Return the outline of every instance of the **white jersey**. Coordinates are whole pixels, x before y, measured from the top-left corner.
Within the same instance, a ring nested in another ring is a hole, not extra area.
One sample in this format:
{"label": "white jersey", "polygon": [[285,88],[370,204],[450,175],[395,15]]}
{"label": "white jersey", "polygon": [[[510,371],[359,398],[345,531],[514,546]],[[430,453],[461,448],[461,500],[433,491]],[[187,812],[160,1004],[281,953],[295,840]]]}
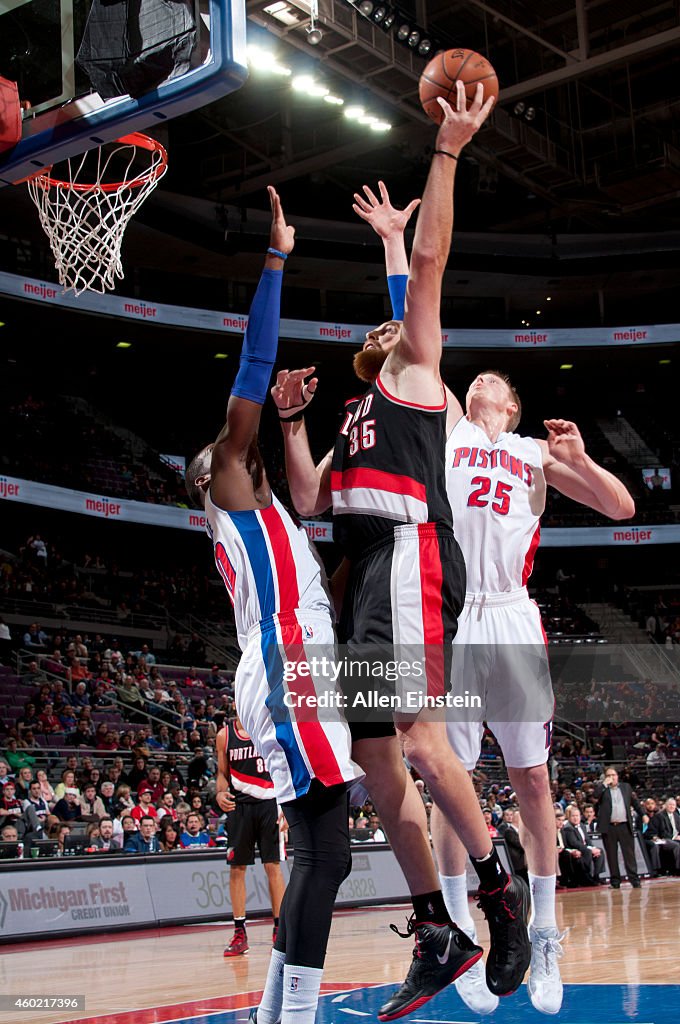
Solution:
{"label": "white jersey", "polygon": [[304,527],[296,523],[272,492],[272,502],[266,509],[228,512],[215,505],[207,493],[205,504],[207,531],[213,543],[216,564],[233,604],[238,638],[241,649],[246,650],[248,634],[256,625],[276,615],[302,609],[324,613],[332,620],[331,605],[323,566],[314,552]]}
{"label": "white jersey", "polygon": [[453,515],[454,532],[463,554],[467,571],[467,593],[472,594],[491,594],[515,591],[525,586],[532,570],[534,557],[540,538],[540,517],[544,511],[546,487],[542,466],[542,451],[534,439],[511,433],[501,433],[494,444],[480,426],[470,422],[463,415],[446,440],[446,484]]}

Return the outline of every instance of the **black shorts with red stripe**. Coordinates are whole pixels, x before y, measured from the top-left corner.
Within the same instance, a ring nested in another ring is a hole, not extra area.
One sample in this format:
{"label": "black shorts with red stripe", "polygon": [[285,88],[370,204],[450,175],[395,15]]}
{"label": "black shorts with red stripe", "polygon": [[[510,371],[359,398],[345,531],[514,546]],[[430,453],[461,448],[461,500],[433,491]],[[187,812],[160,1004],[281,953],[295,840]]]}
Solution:
{"label": "black shorts with red stripe", "polygon": [[[430,696],[446,693],[450,689],[452,645],[457,629],[458,616],[464,604],[466,577],[464,558],[451,529],[446,523],[400,524],[374,544],[352,565],[338,631],[339,641],[347,645],[349,657],[356,662],[392,661],[395,665],[405,661],[419,664],[422,674],[412,678],[413,685]],[[393,730],[391,715],[385,708],[363,708],[356,695],[361,690],[375,692],[377,680],[356,674],[343,678],[342,686],[353,713],[347,716],[354,740],[390,734]],[[384,671],[378,682],[383,693],[406,692],[412,684],[408,679],[386,678]]]}
{"label": "black shorts with red stripe", "polygon": [[281,850],[277,803],[275,799],[262,800],[247,799],[237,800],[235,809],[227,814],[227,862],[234,867],[255,864],[255,848],[257,847],[262,863],[273,863],[281,861]]}

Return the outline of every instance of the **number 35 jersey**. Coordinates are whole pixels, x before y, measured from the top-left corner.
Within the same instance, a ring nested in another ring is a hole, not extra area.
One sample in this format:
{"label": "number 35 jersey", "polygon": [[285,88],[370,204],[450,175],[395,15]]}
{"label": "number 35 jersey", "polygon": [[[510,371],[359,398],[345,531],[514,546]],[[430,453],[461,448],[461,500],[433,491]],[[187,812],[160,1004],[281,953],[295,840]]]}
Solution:
{"label": "number 35 jersey", "polygon": [[367,547],[394,533],[394,527],[406,524],[437,523],[451,530],[452,520],[444,479],[444,455],[446,420],[446,403],[442,392],[442,403],[434,408],[404,402],[389,393],[379,377],[363,396],[348,401],[333,454],[331,480],[334,519],[334,536],[345,554],[353,559],[363,554]]}
{"label": "number 35 jersey", "polygon": [[490,594],[514,591],[525,586],[532,570],[534,557],[540,538],[540,517],[544,511],[546,487],[542,466],[542,451],[535,440],[512,433],[501,433],[494,444],[482,428],[461,416],[449,436],[446,445],[446,486],[452,510],[455,532],[467,567],[467,593]]}

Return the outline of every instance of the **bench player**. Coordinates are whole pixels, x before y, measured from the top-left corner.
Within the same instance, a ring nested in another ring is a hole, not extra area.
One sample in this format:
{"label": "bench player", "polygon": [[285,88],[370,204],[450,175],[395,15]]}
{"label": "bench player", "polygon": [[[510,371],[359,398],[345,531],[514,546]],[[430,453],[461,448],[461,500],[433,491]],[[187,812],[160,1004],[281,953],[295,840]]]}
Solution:
{"label": "bench player", "polygon": [[[456,533],[467,567],[466,599],[454,643],[461,656],[454,667],[474,689],[488,694],[487,723],[499,742],[521,810],[523,844],[526,850],[532,899],[532,960],[528,988],[534,1008],[555,1015],[562,1005],[562,986],[558,963],[561,949],[555,914],[554,811],[546,766],[550,745],[553,706],[540,613],[526,589],[540,535],[540,517],[544,509],[546,485],[614,520],[630,518],[635,510],[631,496],[619,480],[590,459],[575,423],[559,419],[545,421],[547,441],[514,434],[521,415],[521,400],[507,377],[496,370],[478,374],[467,391],[465,412],[449,389],[446,458],[447,489]],[[380,182],[380,200],[367,188],[364,196],[356,194],[354,209],[383,238],[394,317],[402,319],[408,266],[403,233],[414,204],[401,211],[393,209],[385,186]],[[435,805],[432,817],[432,831],[447,908],[474,940],[474,926],[468,910],[465,849]],[[483,732],[482,721],[448,721],[449,740],[469,772],[477,764]],[[477,1012],[492,1012],[499,1001],[483,984],[477,965],[455,984],[466,1004]],[[494,700],[513,712],[513,722],[494,718]],[[546,711],[532,720],[531,705],[542,704]]]}
{"label": "bench player", "polygon": [[282,858],[281,854],[280,817],[277,802],[273,795],[273,783],[261,757],[237,716],[220,729],[216,738],[219,786],[216,798],[219,808],[228,813],[227,824],[228,848],[227,859],[230,869],[230,895],[234,925],[234,936],[224,951],[224,957],[242,955],[249,950],[246,925],[246,890],[245,879],[247,866],[254,864],[256,844],[267,876],[274,922],[273,943],[277,936],[280,908],[285,886],[280,864]]}
{"label": "bench player", "polygon": [[242,655],[235,680],[236,705],[242,723],[265,762],[274,786],[274,794],[285,814],[296,853],[281,910],[280,923],[259,1011],[260,1024],[313,1024],[335,895],[350,866],[346,786],[363,774],[350,758],[350,737],[346,722],[339,714],[319,720],[314,713],[299,715],[287,707],[286,692],[304,700],[315,680],[295,666],[307,669],[305,643],[332,645],[334,640],[330,602],[322,569],[301,526],[297,525],[272,493],[257,444],[257,431],[277,349],[282,272],[285,259],[293,247],[294,229],[286,224],[277,193],[271,187],[272,229],[264,268],[252,304],[238,371],[227,406],[226,422],[215,442],[196,454],[186,472],[187,493],[205,512],[216,564],[232,602]]}
{"label": "bench player", "polygon": [[[391,321],[369,334],[363,351],[355,356],[355,370],[371,386],[364,396],[349,402],[334,452],[314,467],[300,415],[310,394],[309,385],[301,390],[305,371],[292,375],[281,372],[272,393],[282,416],[290,490],[299,513],[314,514],[333,504],[335,535],[351,565],[343,607],[344,632],[349,648],[364,649],[367,644],[426,645],[428,697],[442,695],[450,682],[446,670],[465,587],[465,567],[453,534],[444,474],[446,400],[440,376],[441,332],[439,317],[441,282],[449,251],[453,220],[453,184],[458,155],[488,115],[493,101],[484,104],[481,85],[468,112],[462,83],[458,83],[455,111],[442,100],[444,118],[438,134],[415,235],[403,326]],[[366,781],[413,894],[416,954],[404,984],[379,1011],[379,1020],[391,1020],[411,1012],[477,962],[482,951],[453,925],[445,907],[429,848],[422,802],[406,771],[392,722],[352,725],[354,755],[366,772]],[[501,995],[517,989],[530,962],[525,917],[530,899],[522,879],[509,879],[497,858],[469,778],[447,741],[444,723],[423,712],[411,719],[397,717],[396,726],[405,755],[428,785],[430,793],[462,835],[480,879],[480,899],[489,920],[492,950],[487,966],[490,983]]]}

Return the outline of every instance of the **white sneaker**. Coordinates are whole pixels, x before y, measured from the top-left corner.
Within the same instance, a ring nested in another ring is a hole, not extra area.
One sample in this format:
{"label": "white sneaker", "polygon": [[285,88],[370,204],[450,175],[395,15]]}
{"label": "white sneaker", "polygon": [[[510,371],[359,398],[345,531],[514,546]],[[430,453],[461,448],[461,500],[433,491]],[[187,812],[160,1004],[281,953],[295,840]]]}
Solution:
{"label": "white sneaker", "polygon": [[564,955],[561,944],[567,932],[560,934],[556,928],[537,929],[531,926],[529,932],[532,950],[528,991],[534,1008],[543,1013],[553,1015],[558,1013],[561,1008],[563,999],[563,990],[558,961]]}
{"label": "white sneaker", "polygon": [[[494,1012],[499,1004],[499,997],[492,993],[487,986],[484,959],[478,961],[454,982],[457,993],[471,1011],[481,1014],[489,1014]],[[472,941],[477,943],[476,932],[473,926],[471,930],[463,929]]]}

